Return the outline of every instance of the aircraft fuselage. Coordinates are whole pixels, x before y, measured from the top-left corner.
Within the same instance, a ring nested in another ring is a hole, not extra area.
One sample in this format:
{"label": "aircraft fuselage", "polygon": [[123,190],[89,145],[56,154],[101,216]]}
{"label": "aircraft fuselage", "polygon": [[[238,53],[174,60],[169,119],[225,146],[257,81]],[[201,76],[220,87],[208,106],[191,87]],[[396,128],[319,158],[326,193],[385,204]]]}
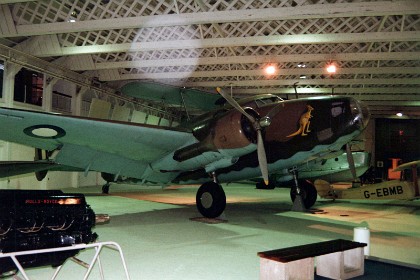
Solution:
{"label": "aircraft fuselage", "polygon": [[[258,107],[253,101],[245,105],[249,111],[262,117],[274,111],[270,120],[271,124],[262,130],[267,158],[268,168],[270,173],[297,165],[323,154],[338,150],[355,137],[365,128],[368,118],[368,114],[364,105],[350,97],[323,97],[285,101],[281,101]],[[172,184],[194,184],[208,181],[210,172],[216,172],[219,182],[227,182],[259,177],[260,172],[256,149],[255,132],[241,113],[231,109],[223,112],[217,111],[211,120],[203,123],[198,123],[193,133],[196,138],[193,142],[188,144],[151,165],[151,169],[146,179],[151,181],[162,180]]]}

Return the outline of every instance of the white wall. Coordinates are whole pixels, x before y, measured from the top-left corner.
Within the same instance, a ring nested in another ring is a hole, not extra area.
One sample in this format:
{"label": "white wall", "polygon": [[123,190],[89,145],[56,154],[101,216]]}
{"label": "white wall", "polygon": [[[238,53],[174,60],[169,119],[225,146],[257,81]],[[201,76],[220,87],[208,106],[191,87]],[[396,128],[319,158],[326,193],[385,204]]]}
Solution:
{"label": "white wall", "polygon": [[76,93],[76,85],[67,81],[62,80],[58,80],[54,86],[53,85],[53,90],[61,93],[75,97]]}

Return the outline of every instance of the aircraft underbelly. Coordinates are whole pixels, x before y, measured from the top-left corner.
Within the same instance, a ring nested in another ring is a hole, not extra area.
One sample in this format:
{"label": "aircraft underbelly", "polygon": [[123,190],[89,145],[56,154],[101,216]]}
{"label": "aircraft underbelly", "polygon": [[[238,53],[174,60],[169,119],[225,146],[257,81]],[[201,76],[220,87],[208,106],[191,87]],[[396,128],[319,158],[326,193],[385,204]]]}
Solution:
{"label": "aircraft underbelly", "polygon": [[[358,133],[354,132],[354,133],[341,137],[331,144],[321,145],[317,145],[310,150],[306,151],[300,151],[287,158],[278,159],[277,161],[268,163],[269,174],[279,172],[292,167],[297,166],[321,154],[338,150],[347,142],[355,137]],[[229,167],[223,168],[217,171],[216,172],[220,183],[224,183],[249,179],[250,178],[256,178],[261,177],[261,172],[259,167],[256,153],[252,153],[254,158],[250,161],[249,156],[247,159],[241,158],[236,163]],[[180,178],[172,183],[185,184],[192,184],[203,183],[209,181],[209,175],[201,170],[200,176]],[[249,161],[244,163],[243,161]]]}
{"label": "aircraft underbelly", "polygon": [[124,176],[138,178],[144,173],[147,168],[147,164],[139,161],[129,159],[116,154],[100,152],[100,153],[90,148],[76,145],[67,144],[61,149],[56,158],[55,162],[63,165],[67,165],[80,168],[86,172],[93,171],[97,171],[106,172],[120,176]]}
{"label": "aircraft underbelly", "polygon": [[[353,176],[348,161],[346,152],[337,156],[325,159],[320,159],[304,163],[303,165],[299,166],[299,178],[311,180],[316,179],[322,179],[331,182],[338,182],[353,181]],[[366,152],[353,152],[353,156],[356,174],[357,178],[366,172],[370,165],[370,154]],[[277,182],[281,184],[290,182],[293,178],[290,174],[285,172],[276,174],[275,178]]]}

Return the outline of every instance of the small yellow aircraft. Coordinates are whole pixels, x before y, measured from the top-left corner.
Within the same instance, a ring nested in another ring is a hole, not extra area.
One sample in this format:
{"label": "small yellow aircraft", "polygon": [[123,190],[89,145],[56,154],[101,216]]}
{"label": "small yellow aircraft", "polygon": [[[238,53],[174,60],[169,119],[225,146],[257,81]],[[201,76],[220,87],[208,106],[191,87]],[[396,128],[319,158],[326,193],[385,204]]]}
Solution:
{"label": "small yellow aircraft", "polygon": [[[359,187],[353,187],[342,189],[335,188],[329,182],[319,179],[314,181],[315,187],[320,197],[328,199],[365,199],[369,200],[390,199],[395,199],[408,200],[420,197],[419,180],[417,170],[420,164],[420,160],[411,162],[400,165],[392,171],[401,171],[401,178],[398,180],[392,180],[379,183],[370,184],[366,184]],[[407,172],[407,170],[411,170],[411,172]]]}

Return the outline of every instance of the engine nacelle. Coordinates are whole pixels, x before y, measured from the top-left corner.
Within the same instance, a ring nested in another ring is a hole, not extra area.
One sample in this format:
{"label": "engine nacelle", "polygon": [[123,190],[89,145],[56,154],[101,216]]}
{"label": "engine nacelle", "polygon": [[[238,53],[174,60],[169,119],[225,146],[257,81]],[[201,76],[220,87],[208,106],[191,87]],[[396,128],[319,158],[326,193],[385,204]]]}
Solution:
{"label": "engine nacelle", "polygon": [[[212,139],[215,146],[218,150],[223,149],[232,149],[243,148],[247,146],[252,143],[256,143],[257,139],[256,132],[251,122],[244,115],[239,112],[235,110],[231,112],[217,121],[214,130]],[[250,108],[247,108],[246,111],[250,114],[257,118],[258,118],[258,113]]]}
{"label": "engine nacelle", "polygon": [[[244,152],[237,149],[247,148],[251,144],[255,144],[257,140],[257,134],[250,120],[236,110],[232,110],[221,116],[213,116],[212,121],[202,125],[198,125],[193,131],[194,136],[200,141],[176,151],[173,158],[180,162],[193,158],[205,152],[215,151],[214,152],[223,150],[223,154],[234,156],[239,156]],[[250,108],[246,108],[246,112],[258,118],[259,117],[257,112]]]}

